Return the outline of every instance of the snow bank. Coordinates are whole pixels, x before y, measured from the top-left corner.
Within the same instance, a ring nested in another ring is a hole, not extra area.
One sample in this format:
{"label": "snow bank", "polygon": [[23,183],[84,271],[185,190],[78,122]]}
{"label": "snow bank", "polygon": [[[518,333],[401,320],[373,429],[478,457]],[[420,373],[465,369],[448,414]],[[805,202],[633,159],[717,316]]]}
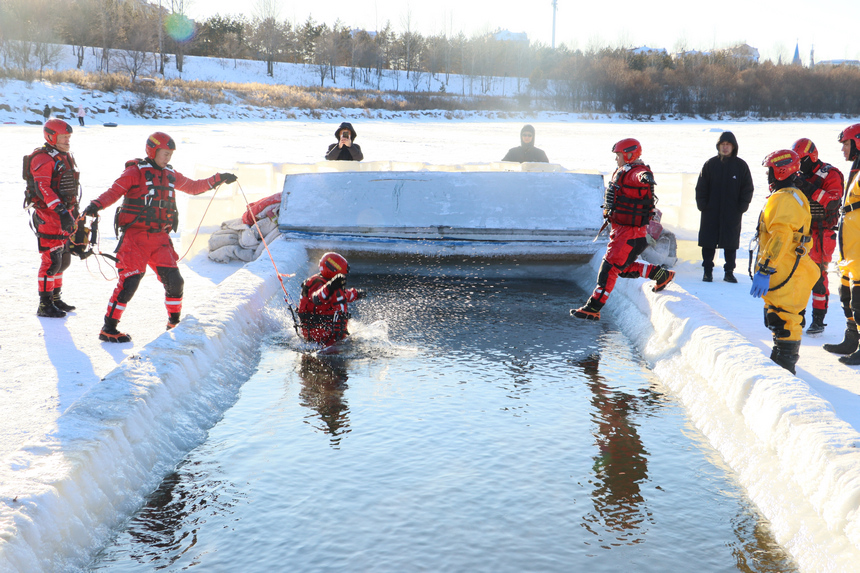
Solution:
{"label": "snow bank", "polygon": [[[153,490],[186,453],[205,439],[206,432],[235,401],[241,382],[249,377],[258,362],[259,338],[267,324],[264,306],[280,289],[270,260],[266,257],[247,266],[222,283],[206,312],[186,317],[177,328],[162,335],[120,365],[59,417],[55,426],[46,430],[43,440],[29,444],[14,456],[15,480],[0,485],[0,499],[12,501],[0,508],[0,571],[64,571],[85,566],[94,551],[103,546],[112,530],[141,505],[144,495]],[[306,250],[282,241],[272,247],[273,255],[287,265],[305,267]]]}
{"label": "snow bank", "polygon": [[[856,572],[860,556],[860,433],[834,413],[832,405],[814,393],[805,382],[787,373],[715,311],[674,283],[662,293],[652,293],[646,281],[619,281],[605,310],[624,320],[631,337],[662,382],[681,400],[694,425],[709,439],[772,526],[777,541],[789,550],[804,571]],[[600,261],[598,257],[575,273],[575,281],[587,291],[592,289]]]}

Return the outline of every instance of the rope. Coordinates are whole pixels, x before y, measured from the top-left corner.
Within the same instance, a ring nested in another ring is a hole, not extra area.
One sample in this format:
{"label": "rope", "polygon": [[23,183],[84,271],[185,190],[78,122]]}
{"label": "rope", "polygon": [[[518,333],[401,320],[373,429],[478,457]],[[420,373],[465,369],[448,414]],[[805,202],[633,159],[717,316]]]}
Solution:
{"label": "rope", "polygon": [[221,185],[214,188],[214,191],[206,208],[195,231],[194,237],[192,239],[191,243],[185,253],[179,258],[177,262],[183,260],[190,251],[198,235],[200,229],[207,213]]}
{"label": "rope", "polygon": [[291,277],[296,276],[293,274],[285,274],[280,272],[276,264],[263,234],[252,211],[249,203],[242,187],[237,181],[239,189],[246,204],[246,208],[255,226],[267,253],[269,256],[284,294],[284,299],[290,312],[293,322],[294,329],[299,337],[299,321],[287,290],[282,277]]}

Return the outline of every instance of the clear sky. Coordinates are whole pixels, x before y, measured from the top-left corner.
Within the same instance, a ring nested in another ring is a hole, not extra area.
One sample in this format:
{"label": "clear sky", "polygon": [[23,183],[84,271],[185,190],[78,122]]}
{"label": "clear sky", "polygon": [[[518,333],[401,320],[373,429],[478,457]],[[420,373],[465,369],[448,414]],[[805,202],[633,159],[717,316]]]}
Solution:
{"label": "clear sky", "polygon": [[[664,48],[672,52],[681,47],[702,50],[728,47],[743,41],[758,49],[763,59],[791,58],[798,43],[802,60],[807,63],[813,46],[816,61],[832,59],[860,59],[860,40],[856,31],[860,10],[860,0],[782,0],[775,2],[760,0],[716,0],[709,2],[692,0],[557,0],[556,45],[564,43],[573,48],[586,49],[593,46],[611,46]],[[302,23],[310,15],[317,21],[331,25],[339,18],[345,25],[372,30],[383,27],[388,20],[396,32],[404,31],[409,20],[413,29],[423,34],[456,33],[462,31],[468,36],[498,29],[527,33],[530,40],[550,44],[552,39],[552,0],[431,0],[264,0],[279,5],[281,19]],[[253,16],[260,0],[238,3],[233,0],[190,0],[189,15],[196,19],[204,19],[216,13]]]}

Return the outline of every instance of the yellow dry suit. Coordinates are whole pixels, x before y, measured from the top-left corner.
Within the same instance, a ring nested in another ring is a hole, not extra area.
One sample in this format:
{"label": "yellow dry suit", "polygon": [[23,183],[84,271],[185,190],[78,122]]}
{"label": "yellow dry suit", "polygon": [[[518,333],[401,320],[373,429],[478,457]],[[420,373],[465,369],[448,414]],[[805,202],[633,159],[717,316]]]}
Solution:
{"label": "yellow dry suit", "polygon": [[810,230],[811,221],[810,206],[804,194],[796,188],[786,187],[770,194],[759,218],[758,229],[759,252],[754,270],[770,274],[769,290],[763,297],[765,305],[765,324],[773,333],[774,340],[800,341],[801,337],[801,312],[806,308],[812,289],[820,275],[820,270],[808,255],[812,245]]}

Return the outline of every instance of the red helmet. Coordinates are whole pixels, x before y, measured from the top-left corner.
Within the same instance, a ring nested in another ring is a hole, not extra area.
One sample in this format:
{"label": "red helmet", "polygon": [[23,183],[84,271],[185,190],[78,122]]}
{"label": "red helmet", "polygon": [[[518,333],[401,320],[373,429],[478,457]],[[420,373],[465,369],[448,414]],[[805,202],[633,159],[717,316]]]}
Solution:
{"label": "red helmet", "polygon": [[319,262],[319,271],[321,276],[326,279],[330,279],[339,274],[348,274],[349,270],[349,266],[345,258],[339,254],[334,252],[328,252],[323,255]]}
{"label": "red helmet", "polygon": [[771,153],[765,157],[762,165],[773,170],[773,178],[778,181],[783,181],[799,170],[800,166],[800,157],[795,151],[787,149],[783,149]]}
{"label": "red helmet", "polygon": [[57,143],[57,136],[63,134],[72,134],[73,132],[72,128],[69,124],[62,120],[53,118],[46,121],[43,128],[43,132],[46,142],[54,147]]}
{"label": "red helmet", "polygon": [[627,139],[623,139],[613,145],[612,150],[613,153],[621,153],[624,161],[627,163],[637,160],[641,156],[642,150],[641,144],[636,139],[628,138]]}
{"label": "red helmet", "polygon": [[838,137],[838,142],[843,143],[848,140],[860,140],[860,123],[854,124],[846,128],[841,131]]}
{"label": "red helmet", "polygon": [[816,163],[818,160],[818,152],[814,143],[809,138],[802,138],[793,143],[792,150],[798,154],[801,160],[809,156],[811,163]]}
{"label": "red helmet", "polygon": [[844,143],[847,141],[852,141],[852,147],[851,152],[849,155],[849,160],[852,160],[856,158],[858,147],[858,140],[860,140],[860,124],[854,124],[842,130],[837,138],[840,143]]}
{"label": "red helmet", "polygon": [[146,142],[146,154],[149,159],[154,159],[158,149],[164,149],[175,150],[176,146],[174,140],[167,134],[163,132],[155,132],[149,136]]}

